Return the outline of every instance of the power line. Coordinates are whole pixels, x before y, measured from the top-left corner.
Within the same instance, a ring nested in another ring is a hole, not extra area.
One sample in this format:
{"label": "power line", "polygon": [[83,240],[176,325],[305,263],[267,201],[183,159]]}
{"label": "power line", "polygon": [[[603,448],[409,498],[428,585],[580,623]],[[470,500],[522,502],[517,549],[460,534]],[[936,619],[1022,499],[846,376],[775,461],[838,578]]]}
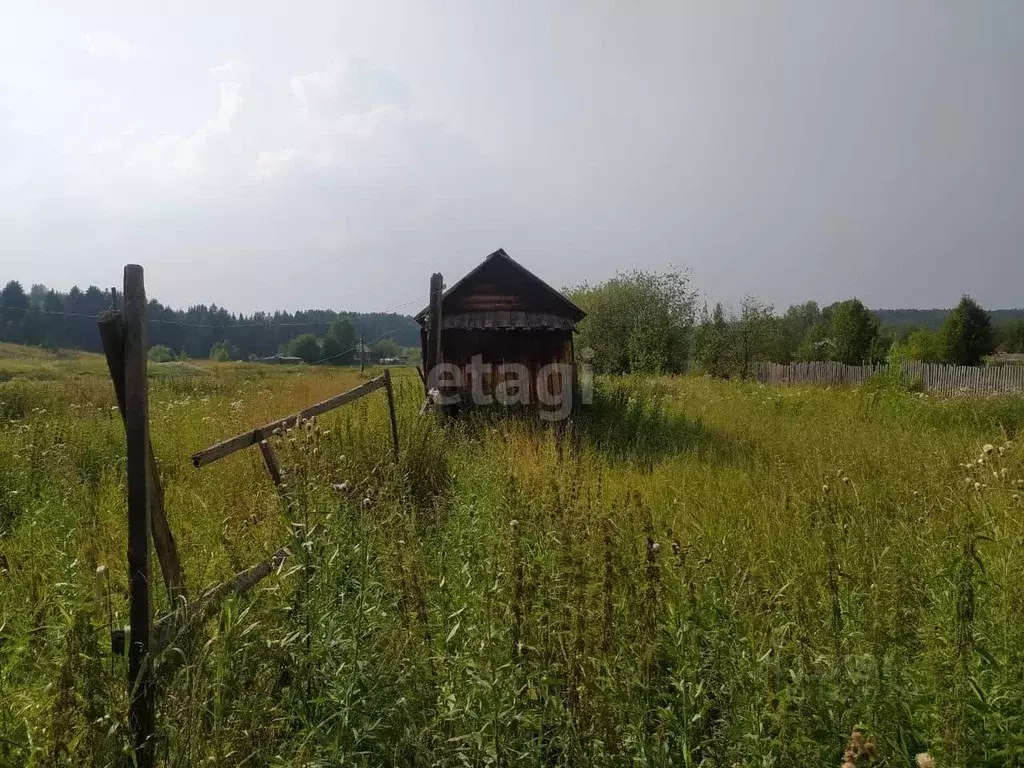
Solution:
{"label": "power line", "polygon": [[[311,365],[318,365],[323,363],[346,355],[366,345],[360,343],[344,351],[328,357],[316,361]],[[371,344],[384,338],[401,329],[401,327],[397,327],[381,334],[369,342]]]}

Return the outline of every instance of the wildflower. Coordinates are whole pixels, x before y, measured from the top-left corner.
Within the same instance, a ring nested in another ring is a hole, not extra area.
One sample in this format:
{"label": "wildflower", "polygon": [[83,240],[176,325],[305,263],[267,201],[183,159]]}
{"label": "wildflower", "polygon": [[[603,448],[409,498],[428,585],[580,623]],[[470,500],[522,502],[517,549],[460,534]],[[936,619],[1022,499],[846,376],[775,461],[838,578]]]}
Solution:
{"label": "wildflower", "polygon": [[975,481],[974,486],[974,490],[976,491],[980,491],[982,487],[981,483]]}
{"label": "wildflower", "polygon": [[651,549],[652,553],[657,554],[660,552],[660,547],[659,543],[655,542],[651,544]]}
{"label": "wildflower", "polygon": [[984,465],[985,461],[984,457],[979,457],[977,461],[977,463],[980,467],[980,465]]}
{"label": "wildflower", "polygon": [[985,444],[982,449],[983,453],[986,455],[991,454],[994,450],[994,446],[991,444]]}
{"label": "wildflower", "polygon": [[678,541],[673,541],[672,544],[672,548],[673,554],[678,555],[680,552],[680,545]]}
{"label": "wildflower", "polygon": [[106,575],[107,569],[105,565],[101,564],[96,567],[96,577],[102,577]]}
{"label": "wildflower", "polygon": [[920,494],[919,495],[919,491],[915,490],[913,492],[913,496],[916,498],[918,498]]}
{"label": "wildflower", "polygon": [[925,752],[917,755],[915,761],[917,768],[934,768],[936,763],[929,753]]}
{"label": "wildflower", "polygon": [[519,521],[516,519],[514,519],[510,521],[510,526],[513,530],[517,530],[519,527]]}
{"label": "wildflower", "polygon": [[829,490],[829,488],[828,484],[823,484],[822,489],[822,490],[824,494],[828,494]]}
{"label": "wildflower", "polygon": [[850,481],[848,477],[844,475],[842,478],[842,482],[847,485]]}
{"label": "wildflower", "polygon": [[1004,455],[1006,449],[1004,449],[1006,448],[1002,446],[998,448],[998,452],[1000,456]]}
{"label": "wildflower", "polygon": [[365,497],[362,502],[363,509],[364,508],[368,508],[372,505],[372,501],[369,497]]}

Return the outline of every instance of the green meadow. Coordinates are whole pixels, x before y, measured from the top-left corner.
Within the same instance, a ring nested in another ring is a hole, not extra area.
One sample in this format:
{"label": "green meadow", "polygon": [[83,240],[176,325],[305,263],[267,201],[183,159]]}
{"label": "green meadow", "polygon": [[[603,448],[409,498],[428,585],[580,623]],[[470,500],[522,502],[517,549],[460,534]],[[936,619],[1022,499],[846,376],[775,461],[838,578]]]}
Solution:
{"label": "green meadow", "polygon": [[[288,488],[278,495],[255,447],[198,470],[191,453],[359,384],[357,370],[202,362],[150,364],[151,434],[172,527],[193,597],[285,546],[290,553],[281,568],[244,595],[226,601],[209,622],[188,628],[152,662],[157,685],[158,763],[170,766],[839,766],[852,735],[854,765],[912,766],[923,751],[940,766],[1024,766],[1024,462],[1018,440],[1024,421],[1024,398],[929,398],[883,380],[856,388],[783,388],[694,377],[599,377],[594,403],[560,426],[486,412],[444,423],[418,413],[423,391],[414,369],[395,369],[401,456],[393,462],[385,396],[380,391],[274,439]],[[124,432],[102,358],[0,347],[0,766],[122,766],[128,753],[126,661],[110,651],[110,631],[128,624]],[[154,557],[153,599],[158,617],[170,610]]]}

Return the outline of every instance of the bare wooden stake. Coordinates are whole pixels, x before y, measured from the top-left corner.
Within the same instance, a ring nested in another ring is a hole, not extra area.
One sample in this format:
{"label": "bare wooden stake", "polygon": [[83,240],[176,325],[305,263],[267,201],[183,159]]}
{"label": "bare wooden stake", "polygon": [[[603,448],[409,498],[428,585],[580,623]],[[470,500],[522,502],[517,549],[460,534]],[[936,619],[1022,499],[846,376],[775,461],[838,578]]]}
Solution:
{"label": "bare wooden stake", "polygon": [[146,663],[149,651],[152,619],[149,589],[150,579],[149,556],[150,521],[147,353],[145,320],[147,307],[142,266],[126,265],[124,273],[124,363],[125,425],[127,444],[128,556],[131,639],[129,650],[129,722],[134,735],[136,765],[147,768],[154,764],[155,748],[152,742],[155,722],[151,664]]}
{"label": "bare wooden stake", "polygon": [[258,444],[267,469],[275,486],[280,486],[282,481],[279,465],[273,448],[267,440],[263,440]]}
{"label": "bare wooden stake", "polygon": [[399,441],[392,382],[389,369],[385,369],[384,375],[385,387],[387,398],[390,420],[391,432],[395,461],[398,462],[399,458]]}
{"label": "bare wooden stake", "polygon": [[[150,442],[148,454],[150,477],[150,501],[151,533],[171,607],[176,608],[181,599],[187,599],[185,579],[173,535],[166,517],[163,491],[154,454]],[[117,402],[122,418],[126,418],[125,395],[124,321],[121,313],[109,311],[101,314],[98,324],[109,372],[113,382]]]}

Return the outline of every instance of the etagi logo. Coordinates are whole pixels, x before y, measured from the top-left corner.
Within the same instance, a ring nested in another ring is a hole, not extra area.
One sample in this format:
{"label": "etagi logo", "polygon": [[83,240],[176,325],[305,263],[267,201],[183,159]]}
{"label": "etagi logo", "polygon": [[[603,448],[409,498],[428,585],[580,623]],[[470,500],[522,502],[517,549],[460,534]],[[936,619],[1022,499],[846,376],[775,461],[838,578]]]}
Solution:
{"label": "etagi logo", "polygon": [[540,418],[545,421],[560,421],[569,417],[573,409],[574,397],[578,396],[580,405],[589,405],[593,403],[594,378],[592,361],[596,353],[590,348],[585,346],[576,354],[576,363],[552,362],[540,367],[534,377],[528,367],[520,363],[485,364],[481,355],[475,355],[466,366],[442,362],[427,372],[428,390],[433,401],[438,405],[453,406],[469,401],[474,405],[487,406],[496,403],[503,406],[537,405]]}

